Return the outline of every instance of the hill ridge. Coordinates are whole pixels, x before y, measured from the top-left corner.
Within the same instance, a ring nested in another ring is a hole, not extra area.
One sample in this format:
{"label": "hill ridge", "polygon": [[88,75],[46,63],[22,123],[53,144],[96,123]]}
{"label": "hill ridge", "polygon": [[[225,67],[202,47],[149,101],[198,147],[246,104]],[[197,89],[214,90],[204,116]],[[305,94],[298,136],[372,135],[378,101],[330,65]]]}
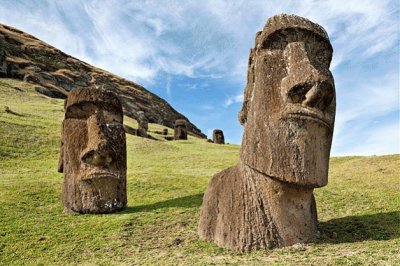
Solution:
{"label": "hill ridge", "polygon": [[37,85],[36,90],[44,95],[55,98],[66,98],[69,91],[77,87],[102,86],[115,92],[120,99],[123,105],[125,115],[137,120],[137,111],[143,111],[150,122],[172,127],[175,120],[180,119],[184,119],[188,121],[188,131],[193,135],[202,138],[206,138],[206,135],[183,115],[177,111],[165,100],[136,83],[89,64],[65,53],[58,49],[25,32],[7,25],[0,24],[0,77],[19,79]]}

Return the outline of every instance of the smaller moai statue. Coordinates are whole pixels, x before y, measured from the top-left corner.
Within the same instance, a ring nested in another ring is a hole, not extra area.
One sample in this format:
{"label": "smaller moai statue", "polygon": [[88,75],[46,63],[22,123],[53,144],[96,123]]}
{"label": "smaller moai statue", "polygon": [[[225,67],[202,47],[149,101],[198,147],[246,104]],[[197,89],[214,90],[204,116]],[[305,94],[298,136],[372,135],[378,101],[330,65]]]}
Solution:
{"label": "smaller moai statue", "polygon": [[62,193],[62,201],[66,211],[79,213],[111,213],[123,208],[127,205],[126,182],[126,139],[123,124],[123,112],[121,103],[113,93],[102,89],[88,88],[76,88],[71,91],[64,103],[65,117],[62,126],[62,135],[61,148],[58,171],[64,173],[64,179]]}
{"label": "smaller moai statue", "polygon": [[223,131],[219,129],[215,129],[214,131],[213,129],[213,143],[220,144],[225,144],[224,136]]}
{"label": "smaller moai statue", "polygon": [[168,135],[168,128],[164,128],[162,132],[162,135]]}
{"label": "smaller moai statue", "polygon": [[186,120],[182,119],[179,119],[175,121],[174,128],[174,139],[177,140],[187,140],[187,133],[186,124]]}
{"label": "smaller moai statue", "polygon": [[143,137],[147,137],[148,126],[148,122],[149,122],[145,115],[143,111],[138,111],[137,114],[138,129],[137,130],[137,136]]}

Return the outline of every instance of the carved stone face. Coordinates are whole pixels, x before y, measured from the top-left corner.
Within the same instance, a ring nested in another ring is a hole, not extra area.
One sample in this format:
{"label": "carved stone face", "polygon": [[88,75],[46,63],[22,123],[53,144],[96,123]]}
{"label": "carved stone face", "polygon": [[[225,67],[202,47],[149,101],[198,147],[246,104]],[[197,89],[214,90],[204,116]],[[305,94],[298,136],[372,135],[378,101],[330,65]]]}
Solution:
{"label": "carved stone face", "polygon": [[126,147],[125,132],[123,128],[123,116],[121,104],[113,93],[96,89],[75,89],[69,93],[66,103],[66,110],[62,133],[63,143],[61,165],[60,170],[64,171],[63,203],[66,208],[73,211],[83,213],[99,213],[110,212],[120,209],[126,205]]}
{"label": "carved stone face", "polygon": [[215,129],[213,132],[213,142],[219,144],[223,144],[225,143],[224,138],[223,131],[218,129]]}
{"label": "carved stone face", "polygon": [[174,139],[177,140],[187,140],[187,133],[186,124],[186,120],[180,119],[179,119],[175,121],[174,130]]}
{"label": "carved stone face", "polygon": [[269,176],[282,181],[312,187],[318,187],[326,185],[335,113],[335,96],[334,81],[329,68],[332,56],[332,49],[325,31],[319,26],[307,20],[294,16],[287,16],[280,21],[270,20],[256,39],[256,46],[251,52],[249,63],[249,80],[246,88],[242,119],[245,123],[245,130],[243,139],[241,155],[244,162],[255,169]]}

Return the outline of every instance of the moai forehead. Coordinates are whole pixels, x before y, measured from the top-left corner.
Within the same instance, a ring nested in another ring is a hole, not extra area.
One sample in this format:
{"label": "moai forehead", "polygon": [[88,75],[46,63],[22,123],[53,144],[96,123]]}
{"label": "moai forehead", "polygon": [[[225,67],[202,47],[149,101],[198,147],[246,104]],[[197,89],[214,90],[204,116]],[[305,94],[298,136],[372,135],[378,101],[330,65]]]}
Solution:
{"label": "moai forehead", "polygon": [[73,90],[69,93],[68,97],[65,102],[64,108],[67,110],[70,106],[77,105],[84,103],[96,103],[96,105],[103,106],[108,108],[113,109],[117,112],[123,114],[122,106],[119,100],[115,95],[115,94],[110,91],[98,89],[84,88],[78,88]]}
{"label": "moai forehead", "polygon": [[223,131],[219,129],[214,129],[213,133],[216,134],[223,134]]}
{"label": "moai forehead", "polygon": [[313,187],[318,187],[326,184],[335,113],[335,92],[333,78],[329,68],[332,57],[332,48],[327,34],[322,27],[306,19],[293,15],[278,15],[269,19],[262,32],[257,32],[255,46],[250,53],[248,72],[248,81],[245,91],[243,107],[239,115],[240,122],[245,125],[241,154],[242,160],[251,167],[267,175],[286,182]]}
{"label": "moai forehead", "polygon": [[175,120],[175,127],[182,126],[186,127],[186,120],[182,119],[177,119],[179,120]]}
{"label": "moai forehead", "polygon": [[329,42],[329,38],[327,32],[319,25],[310,21],[310,20],[294,15],[281,14],[269,18],[263,30],[263,31],[257,33],[256,40],[256,48],[260,45],[265,47],[268,41],[275,42],[277,41],[273,39],[274,35],[282,34],[290,36],[288,40],[290,41],[294,41],[297,39],[302,39],[302,35],[297,33],[293,34],[295,32],[299,32],[303,31],[310,35],[314,35],[326,40],[332,51],[332,48]]}

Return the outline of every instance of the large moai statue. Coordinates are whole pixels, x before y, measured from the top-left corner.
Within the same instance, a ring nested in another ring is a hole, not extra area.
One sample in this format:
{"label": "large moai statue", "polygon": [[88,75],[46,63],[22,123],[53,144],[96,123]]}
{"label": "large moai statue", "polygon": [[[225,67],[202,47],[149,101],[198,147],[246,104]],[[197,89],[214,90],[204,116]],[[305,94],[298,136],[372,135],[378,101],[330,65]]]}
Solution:
{"label": "large moai statue", "polygon": [[278,15],[269,19],[263,31],[256,34],[255,48],[251,49],[248,68],[248,81],[245,89],[243,107],[239,115],[239,120],[244,126],[244,130],[239,163],[215,175],[212,179],[204,196],[199,225],[199,234],[202,239],[215,242],[219,246],[244,251],[266,248],[276,248],[311,241],[317,236],[317,211],[312,189],[327,185],[329,159],[335,115],[335,96],[334,81],[329,68],[333,51],[327,34],[322,27],[306,19],[292,15]]}
{"label": "large moai statue", "polygon": [[126,139],[123,124],[123,113],[121,103],[112,92],[99,89],[77,88],[70,92],[65,102],[65,118],[62,124],[62,142],[59,166],[59,172],[64,172],[64,179],[62,195],[62,200],[65,210],[80,213],[107,213],[119,210],[126,206],[127,202],[126,185]]}
{"label": "large moai statue", "polygon": [[214,129],[213,132],[213,143],[220,144],[225,144],[225,141],[223,131],[219,129]]}
{"label": "large moai statue", "polygon": [[137,114],[137,120],[138,124],[137,135],[143,137],[147,137],[148,125],[149,122],[143,111],[138,111]]}
{"label": "large moai statue", "polygon": [[182,119],[179,119],[175,121],[174,128],[174,140],[186,140],[188,139],[187,135],[186,120]]}

